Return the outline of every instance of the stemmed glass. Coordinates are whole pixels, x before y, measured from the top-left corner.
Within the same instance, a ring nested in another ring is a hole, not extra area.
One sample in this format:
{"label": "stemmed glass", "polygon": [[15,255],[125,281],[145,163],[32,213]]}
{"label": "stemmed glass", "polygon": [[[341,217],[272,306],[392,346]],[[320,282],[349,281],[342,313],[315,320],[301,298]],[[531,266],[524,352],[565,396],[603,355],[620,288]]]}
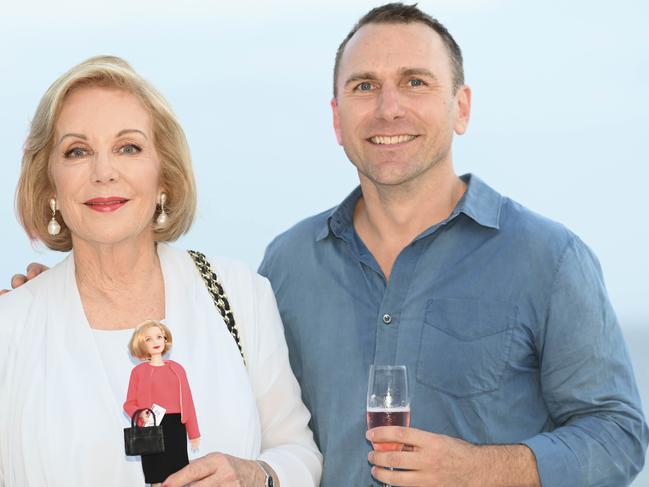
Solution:
{"label": "stemmed glass", "polygon": [[[367,421],[368,429],[380,426],[403,426],[408,427],[410,423],[410,400],[408,392],[407,370],[405,365],[371,365],[369,374],[367,400]],[[400,443],[385,442],[372,444],[375,451],[400,451],[404,445]]]}

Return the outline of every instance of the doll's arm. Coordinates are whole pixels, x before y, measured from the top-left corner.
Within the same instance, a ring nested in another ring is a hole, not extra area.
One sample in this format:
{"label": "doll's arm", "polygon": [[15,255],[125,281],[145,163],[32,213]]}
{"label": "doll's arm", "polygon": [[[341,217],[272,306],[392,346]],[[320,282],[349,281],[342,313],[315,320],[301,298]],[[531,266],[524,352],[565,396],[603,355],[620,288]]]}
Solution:
{"label": "doll's arm", "polygon": [[138,378],[135,367],[131,372],[127,394],[126,400],[123,407],[128,416],[132,417],[133,413],[138,409],[137,404]]}
{"label": "doll's arm", "polygon": [[191,448],[194,451],[198,450],[200,445],[200,437],[198,438],[192,439],[190,440]]}
{"label": "doll's arm", "polygon": [[200,433],[195,408],[191,391],[185,371],[182,369],[181,379],[182,377],[182,397],[184,414],[186,421],[185,425],[186,427],[188,436],[191,441],[200,439]]}

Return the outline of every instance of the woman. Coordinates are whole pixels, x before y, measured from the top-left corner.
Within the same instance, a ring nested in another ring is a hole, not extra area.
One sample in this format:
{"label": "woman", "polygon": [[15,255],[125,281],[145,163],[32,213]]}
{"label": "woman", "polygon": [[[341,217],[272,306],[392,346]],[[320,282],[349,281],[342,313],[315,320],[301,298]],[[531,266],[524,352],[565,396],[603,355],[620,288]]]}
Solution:
{"label": "woman", "polygon": [[182,130],[164,99],[123,60],[113,57],[95,57],[69,70],[48,89],[37,109],[25,147],[17,198],[18,215],[29,236],[56,250],[72,251],[60,264],[0,300],[0,485],[33,486],[60,485],[142,485],[144,481],[139,462],[125,455],[120,431],[130,422],[121,407],[132,365],[125,348],[135,326],[146,319],[163,320],[174,332],[176,343],[170,358],[183,364],[191,378],[196,413],[201,419],[201,452],[222,452],[200,460],[202,468],[181,474],[184,484],[203,475],[218,485],[223,475],[236,476],[241,485],[257,486],[281,483],[281,487],[318,485],[322,462],[307,425],[309,416],[290,368],[280,320],[269,282],[233,261],[212,258],[211,265],[222,282],[239,327],[243,359],[189,254],[166,245],[190,229],[196,204],[195,187],[186,140]]}

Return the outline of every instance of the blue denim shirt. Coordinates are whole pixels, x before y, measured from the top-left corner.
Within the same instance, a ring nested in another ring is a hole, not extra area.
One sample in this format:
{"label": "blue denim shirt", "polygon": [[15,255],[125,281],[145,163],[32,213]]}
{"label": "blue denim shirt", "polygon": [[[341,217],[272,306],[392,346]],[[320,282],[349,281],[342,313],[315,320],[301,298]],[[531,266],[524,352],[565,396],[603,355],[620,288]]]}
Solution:
{"label": "blue denim shirt", "polygon": [[369,364],[407,364],[409,375],[413,427],[478,443],[524,443],[534,451],[543,486],[626,486],[642,467],[648,437],[630,361],[617,321],[608,299],[598,261],[586,245],[565,227],[539,216],[493,190],[478,178],[467,174],[468,189],[449,218],[420,234],[398,256],[388,282],[352,225],[353,209],[362,192],[358,188],[338,207],[302,221],[269,244],[259,272],[271,279],[285,327],[292,366],[302,388],[303,399],[313,415],[311,426],[324,456],[323,487],[379,485],[371,476],[367,455],[371,447],[364,436],[366,430],[365,407]]}

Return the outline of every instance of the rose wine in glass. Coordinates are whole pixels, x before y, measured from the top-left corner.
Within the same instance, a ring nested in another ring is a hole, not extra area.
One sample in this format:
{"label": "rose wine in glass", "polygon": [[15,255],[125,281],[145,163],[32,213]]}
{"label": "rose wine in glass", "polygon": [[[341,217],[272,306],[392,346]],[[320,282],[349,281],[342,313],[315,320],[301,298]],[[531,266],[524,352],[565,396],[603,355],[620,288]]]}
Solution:
{"label": "rose wine in glass", "polygon": [[[367,400],[367,421],[368,429],[380,426],[403,426],[408,427],[410,423],[410,402],[408,392],[407,370],[405,365],[371,365],[369,374]],[[381,443],[371,443],[375,451],[400,451],[403,447],[402,443],[383,442]]]}

